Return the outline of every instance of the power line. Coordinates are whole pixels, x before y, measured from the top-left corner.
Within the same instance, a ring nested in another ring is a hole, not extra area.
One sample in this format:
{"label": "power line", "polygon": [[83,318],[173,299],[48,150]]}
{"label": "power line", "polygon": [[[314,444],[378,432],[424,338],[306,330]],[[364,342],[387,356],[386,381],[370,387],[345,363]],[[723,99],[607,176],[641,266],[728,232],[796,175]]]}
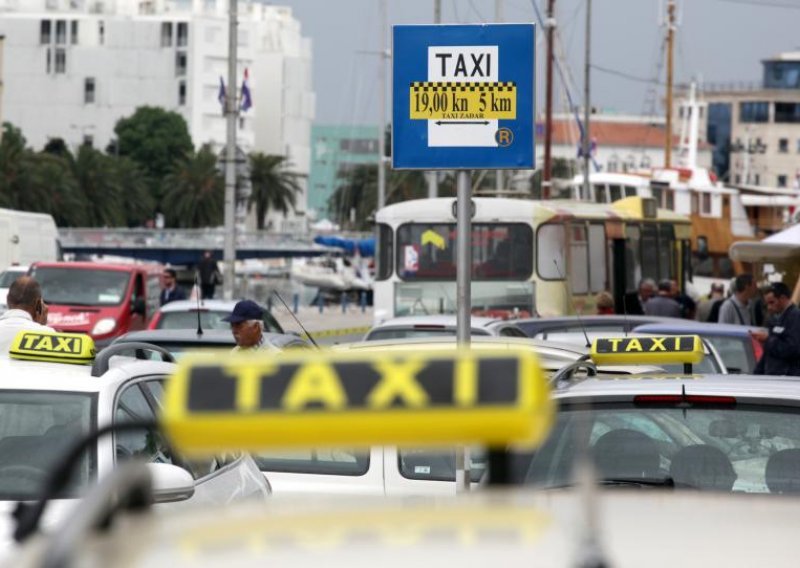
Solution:
{"label": "power line", "polygon": [[767,7],[800,10],[800,5],[794,4],[789,4],[780,2],[751,0],[718,0],[719,2],[737,4],[758,6],[761,7]]}
{"label": "power line", "polygon": [[637,76],[621,71],[609,68],[594,64],[592,64],[591,68],[598,71],[623,78],[633,81],[655,85],[664,86],[667,84],[656,79]]}

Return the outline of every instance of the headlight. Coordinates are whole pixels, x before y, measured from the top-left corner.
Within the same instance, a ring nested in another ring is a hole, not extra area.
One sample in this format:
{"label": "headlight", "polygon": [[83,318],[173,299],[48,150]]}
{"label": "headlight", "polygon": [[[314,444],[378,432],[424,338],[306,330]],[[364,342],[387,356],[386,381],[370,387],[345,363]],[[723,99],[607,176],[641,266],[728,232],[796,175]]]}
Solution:
{"label": "headlight", "polygon": [[115,319],[111,318],[105,318],[98,321],[93,328],[91,335],[102,335],[107,334],[113,331],[116,325]]}

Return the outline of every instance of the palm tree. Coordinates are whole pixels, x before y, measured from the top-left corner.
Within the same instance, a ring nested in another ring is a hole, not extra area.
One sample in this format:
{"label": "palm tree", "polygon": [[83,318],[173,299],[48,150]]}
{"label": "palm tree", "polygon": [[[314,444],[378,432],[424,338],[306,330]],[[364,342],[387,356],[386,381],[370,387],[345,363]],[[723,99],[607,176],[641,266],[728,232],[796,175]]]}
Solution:
{"label": "palm tree", "polygon": [[125,224],[126,217],[122,202],[122,190],[114,169],[113,159],[85,143],[79,148],[77,153],[71,160],[72,171],[75,179],[85,199],[87,217],[87,221],[90,226],[121,226]]}
{"label": "palm tree", "polygon": [[58,226],[65,226],[80,227],[87,226],[89,217],[86,199],[77,183],[72,171],[71,157],[58,155],[44,151],[34,155],[31,162],[33,172],[31,178],[31,194],[36,196],[47,195],[46,202],[40,202],[36,210],[49,213],[53,216]]}
{"label": "palm tree", "polygon": [[126,219],[126,225],[133,227],[143,225],[147,219],[152,219],[155,211],[155,201],[150,190],[151,186],[146,173],[135,161],[126,157],[120,157],[113,160],[114,175],[121,190],[121,201]]}
{"label": "palm tree", "polygon": [[255,152],[250,154],[250,165],[252,190],[248,203],[248,212],[255,206],[257,227],[260,231],[264,229],[265,217],[270,210],[280,211],[285,215],[296,206],[297,196],[302,190],[299,181],[302,175],[289,170],[290,164],[286,156],[270,155]]}
{"label": "palm tree", "polygon": [[207,144],[196,153],[189,154],[177,161],[172,170],[164,179],[163,192],[164,196],[161,205],[169,225],[184,228],[193,228],[222,225],[224,213],[224,181],[217,168],[218,158]]}

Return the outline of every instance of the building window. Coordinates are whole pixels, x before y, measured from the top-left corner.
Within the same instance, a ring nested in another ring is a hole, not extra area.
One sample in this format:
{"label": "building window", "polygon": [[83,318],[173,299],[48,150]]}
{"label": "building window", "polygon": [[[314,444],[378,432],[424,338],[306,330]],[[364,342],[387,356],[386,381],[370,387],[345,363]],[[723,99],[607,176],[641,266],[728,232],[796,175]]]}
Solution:
{"label": "building window", "polygon": [[619,158],[617,154],[612,154],[609,158],[607,164],[607,172],[617,172],[619,168]]}
{"label": "building window", "polygon": [[800,103],[776,102],[775,105],[775,123],[800,123]]}
{"label": "building window", "polygon": [[707,192],[703,192],[701,195],[701,213],[705,215],[711,215],[711,194]]}
{"label": "building window", "polygon": [[54,69],[56,74],[61,74],[66,73],[66,50],[63,48],[55,48],[55,65]]}
{"label": "building window", "polygon": [[161,26],[161,47],[172,47],[172,23],[168,22],[163,22]]}
{"label": "building window", "polygon": [[779,153],[788,153],[789,149],[789,143],[788,139],[784,138],[780,138],[779,141],[778,149]]}
{"label": "building window", "polygon": [[52,56],[51,49],[49,46],[46,51],[46,74],[50,74],[52,70]]}
{"label": "building window", "polygon": [[56,44],[61,45],[65,45],[67,42],[67,30],[66,21],[62,20],[56,20]]}
{"label": "building window", "polygon": [[186,81],[180,80],[178,87],[178,106],[186,106],[187,90]]}
{"label": "building window", "polygon": [[104,45],[105,35],[105,28],[104,21],[100,20],[99,22],[98,20],[98,41],[100,45]]}
{"label": "building window", "polygon": [[70,41],[72,45],[77,45],[79,42],[79,26],[77,20],[72,20],[70,24],[71,29],[70,30]]}
{"label": "building window", "polygon": [[84,134],[83,136],[83,140],[82,144],[90,148],[93,147],[93,136],[89,134]]}
{"label": "building window", "polygon": [[736,174],[734,177],[734,183],[739,184],[741,183],[741,178],[740,174]]}
{"label": "building window", "polygon": [[95,78],[86,78],[84,86],[84,104],[90,104],[95,103]]}
{"label": "building window", "polygon": [[188,45],[188,23],[184,22],[177,23],[177,47],[184,47]]}
{"label": "building window", "polygon": [[697,192],[690,192],[691,210],[691,214],[698,214],[699,206],[699,198]]}
{"label": "building window", "polygon": [[777,186],[781,188],[783,188],[787,187],[787,176],[785,175],[778,175],[777,178]]}
{"label": "building window", "polygon": [[51,20],[42,20],[40,24],[40,44],[46,45],[51,43]]}
{"label": "building window", "polygon": [[749,101],[740,103],[740,122],[745,123],[764,123],[768,122],[769,116],[769,103],[765,101]]}
{"label": "building window", "polygon": [[754,185],[760,185],[760,174],[756,173],[755,175],[754,173]]}
{"label": "building window", "polygon": [[187,69],[187,61],[188,57],[186,52],[182,51],[178,51],[176,54],[176,76],[180,77],[186,75]]}

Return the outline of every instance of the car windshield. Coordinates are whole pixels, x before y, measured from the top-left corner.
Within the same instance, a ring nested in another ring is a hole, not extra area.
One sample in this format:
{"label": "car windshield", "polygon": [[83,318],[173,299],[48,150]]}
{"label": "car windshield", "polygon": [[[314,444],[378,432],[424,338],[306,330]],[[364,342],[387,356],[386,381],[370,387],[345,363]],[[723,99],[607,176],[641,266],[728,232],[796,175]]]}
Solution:
{"label": "car windshield", "polygon": [[[1,390],[0,395],[0,500],[29,500],[39,496],[44,482],[55,465],[76,440],[91,430],[94,413],[95,398],[93,394],[67,392]],[[74,470],[74,476],[60,497],[74,497],[80,489],[95,477],[96,465],[94,452],[89,452],[82,457]]]}
{"label": "car windshield", "polygon": [[24,272],[8,270],[0,273],[0,288],[9,288],[14,281],[21,276],[25,274]]}
{"label": "car windshield", "polygon": [[171,312],[162,312],[160,317],[156,326],[159,329],[196,329],[198,326],[198,312],[201,326],[203,330],[218,329],[230,329],[230,323],[222,320],[231,313],[228,311],[221,311],[191,310],[193,311]]}
{"label": "car windshield", "polygon": [[[213,342],[209,341],[200,343],[196,342],[167,342],[155,341],[148,339],[143,339],[142,341],[156,345],[168,351],[178,360],[184,356],[189,352],[199,351],[214,350],[230,351],[235,345],[232,335],[230,342]],[[146,359],[158,361],[162,360],[161,356],[158,352],[152,351],[147,351],[142,353],[142,357]]]}
{"label": "car windshield", "polygon": [[58,305],[111,306],[119,305],[125,297],[130,276],[129,272],[100,269],[81,269],[61,267],[36,267],[33,271],[33,275],[41,285],[43,297],[48,304]]}
{"label": "car windshield", "polygon": [[513,467],[515,480],[542,487],[560,487],[574,483],[573,466],[579,447],[585,448],[593,458],[598,477],[608,484],[661,485],[695,489],[752,493],[800,493],[800,417],[797,409],[783,406],[754,405],[700,406],[637,405],[621,404],[596,404],[591,409],[562,406],[555,426],[546,443],[531,456],[515,455]]}
{"label": "car windshield", "polygon": [[[456,329],[444,327],[440,328],[430,327],[410,327],[408,328],[388,328],[372,330],[364,340],[368,341],[398,339],[413,338],[456,336]],[[471,334],[485,336],[490,334],[485,330],[473,328]]]}

